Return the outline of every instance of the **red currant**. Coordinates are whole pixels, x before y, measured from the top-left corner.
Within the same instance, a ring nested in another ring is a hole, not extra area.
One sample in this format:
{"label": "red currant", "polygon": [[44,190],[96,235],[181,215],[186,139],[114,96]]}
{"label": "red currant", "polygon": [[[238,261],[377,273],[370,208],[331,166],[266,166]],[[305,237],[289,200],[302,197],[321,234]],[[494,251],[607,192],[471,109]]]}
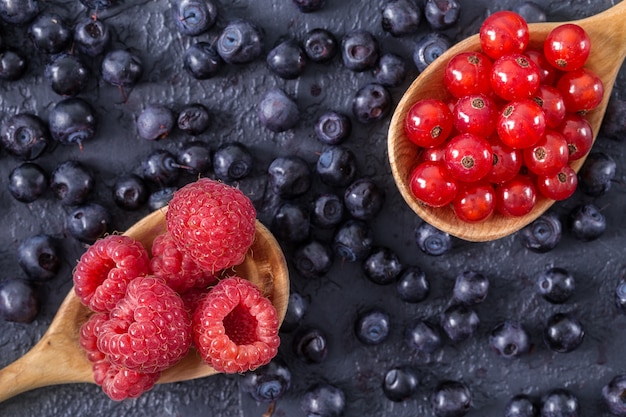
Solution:
{"label": "red currant", "polygon": [[502,56],[493,63],[490,79],[492,90],[500,97],[508,101],[513,101],[532,97],[539,87],[540,81],[539,68],[527,56],[520,54],[512,54]]}
{"label": "red currant", "polygon": [[544,54],[548,62],[556,68],[566,71],[572,71],[583,67],[590,53],[591,43],[589,36],[583,28],[575,24],[568,23],[560,25],[555,28],[549,33],[544,42]]}
{"label": "red currant", "polygon": [[501,184],[510,180],[518,174],[522,165],[522,151],[518,149],[514,149],[504,144],[497,136],[493,136],[489,140],[492,148],[493,160],[491,171],[484,179],[495,184]]}
{"label": "red currant", "polygon": [[494,60],[505,54],[522,53],[528,45],[530,35],[527,23],[522,16],[514,12],[502,10],[494,13],[487,17],[481,26],[479,33],[480,42],[483,52]]}
{"label": "red currant", "polygon": [[448,172],[442,162],[425,162],[418,165],[413,171],[410,176],[409,184],[412,194],[419,200],[428,206],[437,207],[445,206],[451,203],[456,195],[458,186],[456,181]]}
{"label": "red currant", "polygon": [[496,210],[500,213],[506,216],[522,216],[527,214],[535,207],[537,196],[536,188],[531,179],[527,176],[520,174],[511,180],[503,184],[496,187]]}
{"label": "red currant", "polygon": [[593,143],[593,132],[590,124],[582,115],[576,114],[567,114],[561,124],[557,129],[563,136],[568,144],[569,156],[569,161],[573,161],[581,158],[589,152]]}
{"label": "red currant", "polygon": [[493,160],[491,147],[488,141],[481,137],[468,133],[462,133],[450,139],[447,144],[444,156],[445,165],[447,169],[453,177],[460,181],[469,182],[476,181],[484,177],[490,172]]}
{"label": "red currant", "polygon": [[483,94],[472,94],[460,98],[454,108],[453,113],[453,124],[455,129],[461,133],[471,133],[479,136],[486,137],[490,136],[495,131],[495,127],[498,116],[498,110],[493,100]]}
{"label": "red currant", "polygon": [[528,99],[508,103],[501,112],[496,125],[497,132],[501,140],[507,145],[513,148],[518,149],[526,148],[535,144],[543,137],[546,127],[545,114],[539,105],[535,101]]}
{"label": "red currant", "polygon": [[422,149],[418,158],[418,163],[430,161],[430,162],[434,162],[443,161],[445,150],[445,143],[435,147],[429,148],[424,148]]}
{"label": "red currant", "polygon": [[536,181],[539,192],[547,198],[559,201],[569,198],[576,190],[578,183],[578,178],[576,172],[568,165],[566,165],[554,174],[546,176],[539,176]]}
{"label": "red currant", "polygon": [[563,120],[566,114],[565,104],[563,98],[558,89],[554,87],[546,85],[540,85],[532,99],[539,104],[543,110],[545,115],[546,123],[546,128],[555,128],[559,126]]}
{"label": "red currant", "polygon": [[440,100],[434,99],[423,99],[412,105],[407,114],[405,121],[405,131],[409,139],[415,144],[422,147],[433,147],[443,143],[448,137],[452,131],[453,127],[453,121],[452,114],[447,104]]}
{"label": "red currant", "polygon": [[542,51],[530,49],[523,53],[533,62],[538,66],[541,84],[548,85],[553,85],[560,74],[560,71],[549,63],[545,57]]}
{"label": "red currant", "polygon": [[480,181],[476,182],[463,184],[460,188],[452,204],[453,210],[456,216],[463,221],[471,223],[481,222],[491,217],[495,210],[495,192],[493,186],[486,181]]}
{"label": "red currant", "polygon": [[470,94],[489,94],[491,89],[490,82],[490,76],[492,65],[491,60],[485,55],[479,52],[461,52],[450,59],[444,71],[444,83],[449,92],[457,99]]}
{"label": "red currant", "polygon": [[538,175],[550,175],[554,174],[567,164],[569,155],[568,145],[564,137],[558,132],[551,130],[546,130],[544,137],[534,145],[523,150],[523,160],[528,170]]}
{"label": "red currant", "polygon": [[598,106],[602,100],[604,92],[604,87],[601,79],[592,70],[585,68],[579,69],[567,72],[561,76],[557,82],[556,87],[562,95],[564,100],[565,106],[568,112],[576,112],[583,113],[592,110]]}

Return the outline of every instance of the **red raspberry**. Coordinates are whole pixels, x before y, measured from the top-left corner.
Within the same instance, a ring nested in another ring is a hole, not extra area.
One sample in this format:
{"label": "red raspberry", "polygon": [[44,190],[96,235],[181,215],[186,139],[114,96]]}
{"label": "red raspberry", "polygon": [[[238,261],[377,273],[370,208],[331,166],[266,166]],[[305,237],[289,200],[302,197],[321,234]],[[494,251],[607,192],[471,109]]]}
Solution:
{"label": "red raspberry", "polygon": [[75,293],[82,302],[92,310],[98,312],[107,312],[113,309],[119,300],[123,298],[128,284],[132,279],[149,273],[149,254],[141,243],[127,236],[119,235],[110,235],[95,242],[81,257],[75,269],[73,276]]}
{"label": "red raspberry", "polygon": [[250,371],[270,362],[277,352],[280,341],[278,334],[279,324],[276,310],[268,298],[264,297],[260,290],[251,282],[238,277],[230,277],[222,280],[206,294],[194,312],[193,325],[194,343],[203,359],[219,372],[234,373]]}
{"label": "red raspberry", "polygon": [[105,354],[112,364],[145,373],[152,373],[161,371],[175,364],[187,354],[191,343],[191,318],[179,294],[166,285],[163,279],[152,276],[144,276],[135,279],[128,284],[126,295],[111,312],[109,320],[102,324],[98,340],[98,348]]}
{"label": "red raspberry", "polygon": [[96,313],[91,315],[87,321],[81,327],[79,337],[79,345],[86,351],[88,360],[94,363],[103,360],[106,356],[97,348],[97,338],[100,333],[103,322],[104,324],[108,319],[108,313]]}
{"label": "red raspberry", "polygon": [[192,288],[181,294],[181,297],[185,306],[192,316],[200,302],[206,295],[210,290],[207,288]]}
{"label": "red raspberry", "polygon": [[195,182],[188,184],[177,191],[170,202],[166,217],[167,227],[181,251],[187,253],[204,269],[212,273],[241,263],[254,240],[256,212],[250,199],[239,190],[228,185],[206,178],[202,178]]}
{"label": "red raspberry", "polygon": [[152,258],[150,261],[150,268],[153,275],[163,278],[172,289],[179,293],[183,293],[191,288],[198,287],[206,287],[216,282],[217,278],[212,274],[200,268],[187,253],[180,252],[170,233],[167,232],[156,237],[153,242],[152,251]]}
{"label": "red raspberry", "polygon": [[93,373],[96,384],[101,386],[105,394],[115,401],[121,401],[128,398],[136,398],[143,393],[151,389],[160,377],[160,372],[152,373],[143,373],[115,365],[106,360],[102,360],[93,365]]}

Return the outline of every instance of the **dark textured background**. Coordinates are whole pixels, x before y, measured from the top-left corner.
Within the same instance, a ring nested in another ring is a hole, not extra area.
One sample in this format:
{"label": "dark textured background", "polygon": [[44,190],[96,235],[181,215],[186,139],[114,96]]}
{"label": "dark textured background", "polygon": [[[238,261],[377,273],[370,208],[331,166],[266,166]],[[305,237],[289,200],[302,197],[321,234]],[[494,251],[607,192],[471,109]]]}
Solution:
{"label": "dark textured background", "polygon": [[[408,208],[394,187],[386,155],[386,133],[389,120],[365,126],[353,120],[354,132],[345,144],[356,152],[360,175],[372,177],[387,193],[383,213],[370,223],[376,244],[391,247],[406,265],[418,265],[425,271],[432,285],[431,297],[419,304],[401,302],[393,286],[379,286],[365,279],[360,266],[336,260],[331,272],[322,278],[305,280],[292,270],[292,289],[306,297],[310,303],[302,324],[321,328],[328,336],[329,354],[322,364],[307,365],[294,356],[291,346],[293,333],[283,333],[280,354],[293,373],[292,389],[277,403],[274,416],[300,416],[299,401],[305,389],[323,379],[343,389],[347,400],[346,415],[432,416],[427,399],[434,385],[442,379],[462,379],[473,392],[473,408],[468,417],[501,416],[504,403],[515,394],[526,393],[539,397],[553,387],[567,387],[578,396],[584,416],[608,416],[600,398],[600,388],[615,375],[626,371],[624,352],[626,319],[613,304],[613,290],[624,273],[624,161],[623,142],[601,136],[593,149],[607,151],[618,163],[617,177],[609,194],[594,199],[579,193],[552,209],[563,218],[580,201],[591,201],[603,209],[609,228],[598,241],[583,243],[570,236],[566,228],[560,245],[551,252],[540,256],[524,249],[516,235],[488,243],[469,243],[455,239],[452,253],[436,258],[421,253],[414,241],[414,228],[421,222]],[[148,212],[147,208],[134,212],[121,211],[111,202],[111,188],[117,176],[134,170],[149,151],[161,148],[175,151],[192,138],[177,132],[156,143],[137,138],[134,119],[149,102],[158,102],[178,110],[187,103],[201,102],[211,110],[215,120],[208,132],[200,137],[214,148],[227,141],[242,141],[255,155],[255,172],[242,188],[253,189],[260,219],[268,224],[279,199],[248,185],[264,186],[266,168],[274,157],[296,154],[313,165],[323,147],[314,137],[314,120],[327,108],[351,114],[351,99],[361,86],[373,80],[371,72],[355,73],[344,68],[338,56],[328,65],[310,63],[302,77],[286,82],[271,73],[262,58],[248,65],[225,67],[215,78],[198,83],[182,69],[181,55],[192,40],[179,35],[170,18],[170,3],[164,0],[121,1],[119,5],[98,15],[112,26],[115,45],[134,49],[144,61],[146,73],[124,104],[118,90],[97,79],[98,60],[92,61],[94,76],[83,95],[96,107],[100,123],[98,133],[84,148],[59,146],[36,161],[48,172],[68,158],[81,161],[93,170],[97,187],[91,198],[113,211],[113,230],[123,231]],[[51,387],[26,393],[0,404],[0,416],[261,416],[268,404],[256,404],[238,389],[237,377],[219,375],[199,380],[158,386],[138,399],[117,403],[109,400],[95,385],[81,384]],[[43,286],[45,304],[38,318],[31,324],[0,322],[0,366],[5,366],[25,353],[42,335],[71,284],[71,269],[86,247],[63,234],[64,209],[49,193],[31,204],[18,203],[6,191],[7,174],[20,162],[4,153],[0,157],[0,231],[0,279],[23,275],[16,262],[17,245],[32,234],[47,233],[62,241],[64,265],[58,276]],[[218,24],[199,40],[213,39],[226,22],[243,16],[264,29],[266,52],[284,34],[301,39],[308,30],[318,27],[330,29],[339,39],[351,29],[365,28],[377,36],[382,52],[394,52],[404,57],[410,69],[405,85],[390,90],[395,105],[417,71],[410,58],[417,39],[431,30],[424,19],[418,34],[395,38],[382,31],[380,10],[385,0],[350,1],[328,0],[323,11],[301,14],[290,0],[220,0]],[[490,279],[491,287],[487,300],[476,309],[482,321],[477,335],[457,345],[447,341],[443,350],[430,356],[412,354],[404,344],[402,330],[413,318],[434,318],[446,307],[455,275],[467,269],[478,270]],[[0,84],[1,117],[20,111],[32,111],[45,119],[52,105],[60,99],[47,85],[42,70],[45,58],[35,53],[25,37],[25,28],[2,27],[7,44],[23,49],[33,60],[23,81]],[[254,107],[265,91],[277,85],[295,98],[302,114],[296,128],[277,135],[260,126]],[[582,345],[570,354],[551,353],[540,340],[544,320],[555,311],[571,311],[580,319],[587,334]],[[523,358],[509,361],[496,357],[488,345],[487,333],[500,319],[519,319],[529,331],[535,348]],[[574,297],[562,306],[551,305],[534,293],[533,277],[552,265],[571,270],[577,285]],[[358,313],[376,305],[392,316],[390,338],[379,346],[365,346],[354,337],[353,326]],[[421,383],[417,394],[401,404],[386,400],[380,388],[385,370],[398,365],[415,365]],[[489,11],[513,7],[522,1],[506,0],[497,2],[461,0],[461,23],[445,32],[456,41],[476,32]],[[549,20],[565,20],[584,17],[608,8],[612,1],[543,1]],[[42,0],[42,9],[59,13],[71,24],[87,13],[77,0]],[[626,92],[623,70],[614,92],[616,99]],[[326,189],[316,179],[313,191]],[[294,248],[283,245],[288,258]]]}

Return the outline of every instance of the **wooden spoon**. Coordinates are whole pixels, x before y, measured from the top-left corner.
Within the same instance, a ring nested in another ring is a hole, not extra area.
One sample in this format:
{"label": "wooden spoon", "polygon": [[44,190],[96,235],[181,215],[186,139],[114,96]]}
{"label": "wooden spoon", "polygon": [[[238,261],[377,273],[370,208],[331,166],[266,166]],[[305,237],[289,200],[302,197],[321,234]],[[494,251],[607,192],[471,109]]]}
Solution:
{"label": "wooden spoon", "polygon": [[[93,383],[92,366],[79,344],[79,330],[91,313],[77,298],[72,288],[62,303],[49,328],[38,343],[22,357],[0,371],[0,402],[26,391],[50,385],[70,383]],[[258,286],[270,299],[277,310],[281,323],[285,316],[289,295],[289,281],[286,260],[276,240],[266,227],[256,221],[256,238],[243,263],[234,268],[234,273],[249,280]],[[218,373],[203,361],[195,351],[191,351],[183,360],[164,372],[158,382],[165,383],[194,379]],[[150,251],[153,239],[166,230],[165,217],[166,209],[161,209],[147,216],[128,229],[125,234],[142,242]]]}
{"label": "wooden spoon", "polygon": [[[533,221],[553,205],[554,201],[541,197],[532,211],[527,215],[520,217],[506,217],[496,213],[489,219],[477,224],[466,223],[458,219],[450,208],[435,208],[426,206],[413,197],[409,185],[409,176],[415,166],[419,151],[417,147],[407,139],[404,129],[404,119],[411,106],[417,101],[424,98],[447,98],[443,81],[443,72],[448,61],[456,54],[463,51],[480,51],[479,35],[473,35],[450,48],[424,70],[410,86],[400,101],[393,115],[388,132],[388,155],[394,180],[403,198],[418,216],[435,227],[454,236],[470,241],[490,241],[512,234]],[[578,24],[586,30],[591,40],[591,53],[585,66],[595,72],[604,82],[604,97],[600,105],[585,116],[591,125],[595,141],[605,112],[616,77],[626,56],[626,1],[622,1],[608,10],[593,16],[572,22]],[[564,22],[529,23],[530,37],[529,49],[542,49],[543,41],[551,30]],[[571,166],[577,173],[586,158],[571,162]]]}

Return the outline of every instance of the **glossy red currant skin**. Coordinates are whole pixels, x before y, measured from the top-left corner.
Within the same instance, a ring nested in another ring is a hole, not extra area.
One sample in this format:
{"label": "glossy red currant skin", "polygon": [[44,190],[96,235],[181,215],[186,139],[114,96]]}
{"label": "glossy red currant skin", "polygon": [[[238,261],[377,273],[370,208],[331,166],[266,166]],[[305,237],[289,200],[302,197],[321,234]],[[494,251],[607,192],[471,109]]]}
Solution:
{"label": "glossy red currant skin", "polygon": [[539,104],[543,110],[545,115],[546,123],[546,128],[556,128],[561,124],[567,113],[564,100],[558,89],[554,87],[546,85],[540,85],[533,97],[533,100]]}
{"label": "glossy red currant skin", "polygon": [[572,196],[576,189],[578,184],[578,178],[577,173],[568,165],[566,165],[554,174],[546,176],[538,176],[536,180],[537,182],[537,188],[542,195],[552,200],[559,201],[564,200]]}
{"label": "glossy red currant skin", "polygon": [[526,56],[522,54],[509,54],[501,57],[494,62],[491,73],[490,81],[493,92],[503,99],[509,101],[514,101],[532,97],[535,93],[540,84],[540,77],[539,68]]}
{"label": "glossy red currant skin", "polygon": [[561,124],[557,129],[563,136],[568,144],[569,156],[569,160],[570,162],[584,157],[590,150],[593,144],[593,132],[591,126],[585,117],[581,115],[572,113],[573,114],[567,114]]}
{"label": "glossy red currant skin", "polygon": [[491,146],[487,140],[479,136],[468,133],[462,133],[450,139],[447,144],[444,156],[444,160],[446,168],[451,175],[456,179],[460,181],[467,182],[478,181],[487,175],[491,169],[493,159]]}
{"label": "glossy red currant skin", "polygon": [[539,105],[535,101],[528,99],[508,103],[501,112],[498,120],[496,126],[497,133],[503,143],[515,149],[522,149],[533,145],[539,141],[544,135],[546,127],[545,114]]}
{"label": "glossy red currant skin", "polygon": [[487,17],[481,26],[479,33],[479,37],[482,50],[486,55],[495,60],[503,55],[515,53],[521,53],[527,48],[529,40],[529,31],[528,26],[524,18],[515,12],[502,10],[494,13]]}
{"label": "glossy red currant skin", "polygon": [[523,53],[533,62],[536,64],[539,70],[540,80],[541,84],[548,85],[553,85],[562,72],[556,68],[549,63],[545,57],[542,51],[537,50],[533,49],[529,49]]}
{"label": "glossy red currant skin", "polygon": [[450,204],[454,199],[457,193],[458,187],[458,183],[447,171],[443,162],[425,162],[418,165],[412,172],[410,176],[409,185],[412,193],[416,199],[431,207],[442,207]]}
{"label": "glossy red currant skin", "polygon": [[458,218],[465,222],[472,223],[482,222],[490,218],[495,211],[495,194],[494,187],[487,181],[472,182],[474,183],[463,184],[460,188],[452,204],[453,211]]}
{"label": "glossy red currant skin", "polygon": [[494,184],[502,184],[514,178],[519,172],[522,165],[522,151],[518,149],[514,149],[504,144],[497,136],[494,136],[489,139],[491,145],[493,157],[493,161],[491,170],[484,179]]}
{"label": "glossy red currant skin", "polygon": [[523,161],[528,170],[538,175],[552,175],[558,172],[564,166],[568,163],[569,155],[568,145],[564,137],[558,132],[551,130],[546,130],[544,137],[533,146],[523,149]]}
{"label": "glossy red currant skin", "polygon": [[583,28],[575,24],[568,23],[557,26],[549,33],[544,42],[544,55],[549,63],[560,70],[569,71],[575,70],[583,67],[590,53],[591,43],[589,36]]}
{"label": "glossy red currant skin", "polygon": [[438,162],[443,161],[445,152],[445,143],[435,147],[429,148],[424,148],[422,149],[418,158],[418,164],[422,162]]}
{"label": "glossy red currant skin", "polygon": [[470,94],[489,94],[491,89],[490,78],[492,63],[489,57],[479,52],[461,52],[450,59],[446,66],[444,73],[444,84],[449,92],[457,99]]}
{"label": "glossy red currant skin", "polygon": [[498,118],[498,110],[496,105],[493,100],[483,94],[467,95],[459,99],[456,104],[453,111],[453,125],[456,130],[461,133],[471,133],[478,136],[487,137],[491,135],[495,132],[496,122]]}
{"label": "glossy red currant skin", "polygon": [[434,147],[443,143],[449,136],[453,129],[453,121],[452,114],[449,107],[445,102],[435,99],[423,99],[412,105],[407,114],[405,121],[405,131],[409,140],[419,146],[427,148]]}
{"label": "glossy red currant skin", "polygon": [[562,95],[567,111],[572,112],[585,113],[596,108],[601,103],[604,93],[604,86],[602,80],[591,70],[587,68],[582,68],[567,72],[561,76],[557,82],[556,87]]}
{"label": "glossy red currant skin", "polygon": [[520,174],[511,180],[503,184],[496,187],[496,211],[503,215],[511,217],[518,217],[528,214],[535,206],[537,198],[537,192],[532,180],[527,176]]}

